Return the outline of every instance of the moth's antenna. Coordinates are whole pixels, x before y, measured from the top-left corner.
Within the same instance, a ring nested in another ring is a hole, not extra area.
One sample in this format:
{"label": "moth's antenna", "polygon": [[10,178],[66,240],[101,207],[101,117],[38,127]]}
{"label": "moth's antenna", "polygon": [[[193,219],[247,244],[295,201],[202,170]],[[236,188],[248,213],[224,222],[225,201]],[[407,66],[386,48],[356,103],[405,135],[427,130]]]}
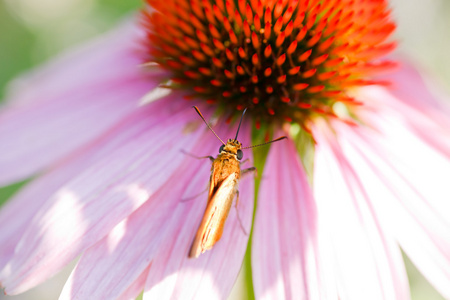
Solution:
{"label": "moth's antenna", "polygon": [[201,113],[199,109],[195,106],[193,106],[193,107],[202,119],[207,126],[213,133],[222,143],[224,146],[225,144],[220,138],[214,131],[211,127],[207,122]]}
{"label": "moth's antenna", "polygon": [[237,140],[238,135],[242,121],[244,115],[247,109],[248,108],[245,108],[242,114],[239,125],[237,131],[236,136],[234,140]]}
{"label": "moth's antenna", "polygon": [[285,136],[281,136],[283,137],[280,137],[274,140],[264,143],[260,144],[247,147],[243,147],[242,149],[247,149],[261,146],[275,142],[288,138]]}

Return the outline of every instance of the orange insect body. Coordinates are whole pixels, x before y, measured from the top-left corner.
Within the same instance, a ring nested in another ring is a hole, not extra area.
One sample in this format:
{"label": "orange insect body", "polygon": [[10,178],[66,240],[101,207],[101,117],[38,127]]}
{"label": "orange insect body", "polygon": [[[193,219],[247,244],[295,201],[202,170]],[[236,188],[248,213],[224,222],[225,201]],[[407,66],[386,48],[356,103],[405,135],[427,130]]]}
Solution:
{"label": "orange insect body", "polygon": [[230,139],[221,152],[213,162],[211,170],[210,185],[207,206],[201,223],[198,230],[190,251],[189,256],[195,258],[207,250],[211,249],[214,245],[222,236],[224,225],[230,211],[233,199],[238,192],[238,184],[240,177],[240,162],[238,161],[237,152],[241,149],[241,145],[238,141]]}
{"label": "orange insect body", "polygon": [[[243,148],[237,138],[242,120],[242,116],[235,138],[228,140],[226,144],[220,139],[204,118],[198,108],[193,106],[208,127],[222,143],[222,145],[219,150],[219,154],[216,158],[208,157],[213,161],[211,169],[210,184],[207,206],[188,255],[191,258],[196,258],[207,250],[211,249],[222,236],[224,225],[229,213],[234,198],[237,194],[237,202],[239,197],[238,186],[239,180],[241,175],[240,162],[243,156],[242,149],[252,148],[260,145],[257,145]],[[252,167],[247,169],[242,170],[242,174],[256,169]],[[283,139],[287,137],[282,137],[275,140],[262,144],[263,145]]]}
{"label": "orange insect body", "polygon": [[225,146],[221,152],[213,162],[211,169],[210,187],[208,199],[208,204],[214,192],[216,192],[222,182],[230,175],[237,172],[236,180],[239,180],[240,176],[240,163],[237,157],[237,150],[241,150],[241,143],[235,140],[230,139]]}

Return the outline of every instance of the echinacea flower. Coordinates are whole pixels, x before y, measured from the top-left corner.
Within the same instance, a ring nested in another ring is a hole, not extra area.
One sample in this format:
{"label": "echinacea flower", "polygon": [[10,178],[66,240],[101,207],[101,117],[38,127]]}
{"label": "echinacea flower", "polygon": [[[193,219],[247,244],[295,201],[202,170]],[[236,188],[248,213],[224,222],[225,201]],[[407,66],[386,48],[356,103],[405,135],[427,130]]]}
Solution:
{"label": "echinacea flower", "polygon": [[[0,184],[4,185],[35,176],[0,212],[0,282],[7,294],[19,294],[47,280],[70,262],[80,257],[62,292],[61,299],[133,299],[143,290],[145,299],[226,299],[241,267],[251,232],[251,263],[255,294],[258,299],[409,299],[409,291],[400,248],[443,296],[450,298],[450,189],[450,109],[429,92],[419,74],[407,62],[385,57],[396,47],[390,36],[395,29],[386,0],[275,1],[148,0],[137,24],[126,24],[99,40],[68,54],[23,78],[11,93],[0,114]],[[289,139],[272,145],[266,157],[257,150],[243,154],[260,169],[255,215],[252,223],[255,192],[254,177],[245,175],[240,182],[240,201],[227,220],[221,241],[197,259],[188,259],[188,252],[206,204],[204,190],[208,183],[210,164],[183,153],[200,156],[216,154],[220,144],[193,111],[191,107],[197,105],[223,139],[235,136],[235,120],[244,108],[248,109],[238,139],[247,147],[272,136],[289,135]]]}

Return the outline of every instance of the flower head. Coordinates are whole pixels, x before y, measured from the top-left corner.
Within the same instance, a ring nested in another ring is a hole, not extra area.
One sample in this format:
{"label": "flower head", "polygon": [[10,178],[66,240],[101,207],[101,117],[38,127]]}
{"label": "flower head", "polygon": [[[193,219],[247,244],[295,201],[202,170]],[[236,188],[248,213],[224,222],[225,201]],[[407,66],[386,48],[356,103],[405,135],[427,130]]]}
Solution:
{"label": "flower head", "polygon": [[[10,101],[0,112],[0,184],[5,184],[38,175],[0,211],[0,221],[6,230],[0,231],[0,282],[7,294],[18,294],[38,285],[80,256],[63,290],[61,299],[132,299],[144,290],[144,298],[224,299],[228,295],[240,269],[250,236],[252,278],[257,299],[409,299],[409,291],[399,245],[442,295],[449,297],[450,271],[450,191],[446,182],[450,175],[450,108],[430,94],[418,73],[404,60],[396,70],[395,63],[382,57],[396,46],[389,38],[395,27],[386,1],[378,0],[291,0],[148,1],[138,18],[139,24],[127,24],[87,46],[70,53],[31,74],[9,95]],[[251,175],[241,178],[236,209],[231,208],[221,239],[212,249],[194,260],[187,257],[207,202],[197,195],[207,186],[211,165],[184,153],[200,156],[216,154],[221,147],[190,106],[197,104],[222,139],[235,137],[237,124],[228,122],[249,108],[238,137],[243,149],[271,135],[286,135],[290,138],[271,146],[266,156],[247,150],[248,166],[257,165],[262,176],[255,180]],[[255,217],[252,223],[255,193],[257,197]],[[305,136],[316,143],[304,143]],[[387,76],[379,72],[390,70]]]}
{"label": "flower head", "polygon": [[346,92],[355,87],[383,83],[367,76],[393,67],[393,62],[377,60],[395,47],[395,43],[386,41],[396,27],[391,21],[386,1],[272,1],[170,1],[148,1],[149,9],[144,11],[143,22],[148,32],[149,60],[155,61],[170,72],[171,86],[192,91],[192,97],[201,98],[227,111],[241,110],[246,107],[258,122],[287,121],[303,124],[313,115],[334,115],[333,104],[343,102],[352,105],[359,103]]}

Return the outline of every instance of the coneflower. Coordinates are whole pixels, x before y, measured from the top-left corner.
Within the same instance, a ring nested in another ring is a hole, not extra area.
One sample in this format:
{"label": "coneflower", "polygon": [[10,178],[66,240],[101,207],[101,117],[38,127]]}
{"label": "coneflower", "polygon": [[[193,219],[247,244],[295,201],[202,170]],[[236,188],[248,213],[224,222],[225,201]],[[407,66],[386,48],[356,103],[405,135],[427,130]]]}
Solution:
{"label": "coneflower", "polygon": [[[34,73],[26,82],[26,89],[16,91],[0,113],[0,185],[33,176],[37,176],[0,211],[0,281],[7,294],[19,294],[41,283],[81,256],[62,292],[61,299],[132,299],[144,290],[144,299],[225,299],[229,294],[250,244],[252,278],[257,299],[409,299],[409,286],[399,247],[443,296],[450,298],[450,189],[447,182],[450,177],[450,109],[430,95],[418,73],[406,63],[385,56],[396,47],[391,35],[395,29],[387,1],[377,0],[270,0],[189,0],[147,0],[134,25],[125,25],[100,40],[74,52]],[[188,258],[189,249],[205,208],[210,162],[191,157],[217,154],[220,144],[199,119],[192,106],[197,105],[222,139],[233,138],[237,125],[234,121],[248,108],[238,138],[244,147],[286,134],[290,138],[271,146],[269,151],[245,151],[248,166],[257,165],[258,177],[250,175],[241,179],[239,202],[231,211],[220,242],[196,259]]]}

